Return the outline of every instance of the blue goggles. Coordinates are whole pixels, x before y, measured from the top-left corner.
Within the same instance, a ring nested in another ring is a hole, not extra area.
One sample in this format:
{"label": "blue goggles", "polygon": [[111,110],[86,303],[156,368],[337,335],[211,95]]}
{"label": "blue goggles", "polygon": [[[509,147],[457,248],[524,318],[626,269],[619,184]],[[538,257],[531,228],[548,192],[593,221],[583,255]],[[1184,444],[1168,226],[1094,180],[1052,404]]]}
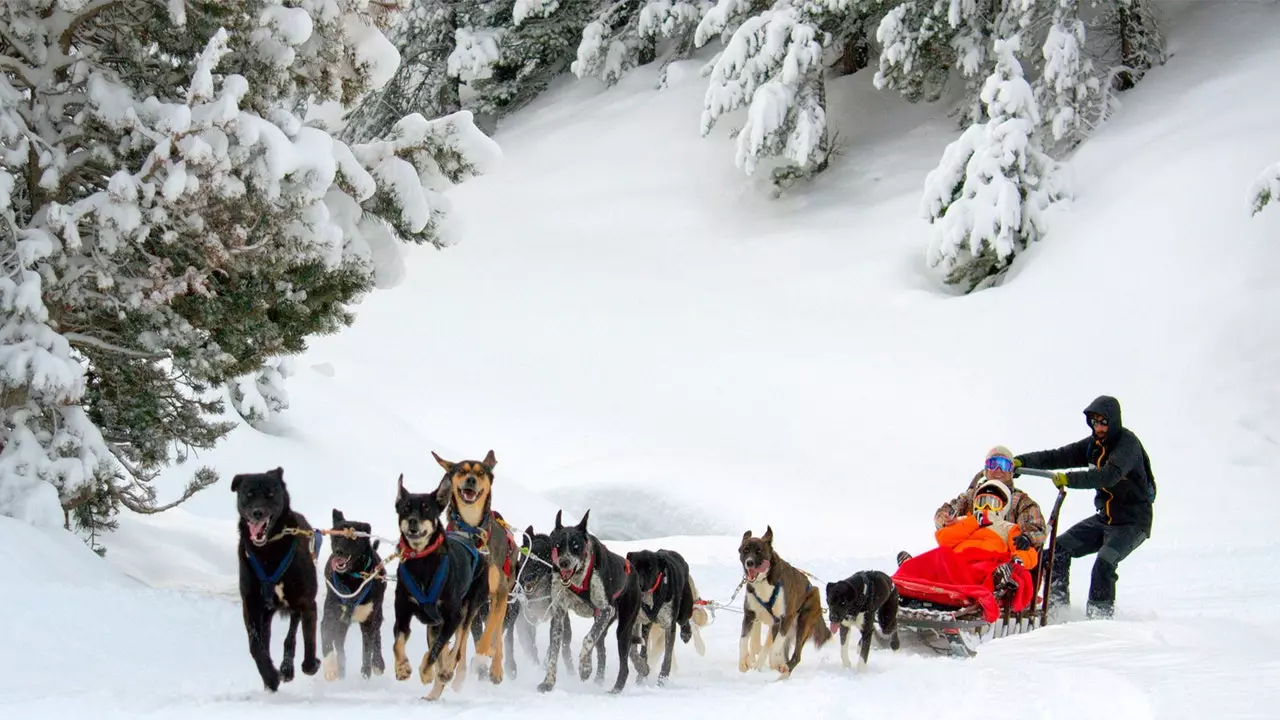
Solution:
{"label": "blue goggles", "polygon": [[1013,460],[1009,458],[1001,456],[993,456],[986,459],[985,465],[988,470],[1000,470],[1004,472],[1012,472],[1014,465]]}

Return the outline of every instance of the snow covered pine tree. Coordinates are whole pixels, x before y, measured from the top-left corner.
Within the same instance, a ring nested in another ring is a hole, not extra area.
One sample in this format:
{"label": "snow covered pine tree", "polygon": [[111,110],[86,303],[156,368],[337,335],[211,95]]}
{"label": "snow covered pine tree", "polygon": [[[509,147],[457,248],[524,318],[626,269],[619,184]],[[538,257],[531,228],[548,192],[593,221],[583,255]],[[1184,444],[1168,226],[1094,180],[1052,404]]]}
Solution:
{"label": "snow covered pine tree", "polygon": [[[585,27],[571,70],[579,78],[596,77],[611,87],[629,70],[655,61],[661,51],[666,55],[657,85],[664,86],[666,65],[674,61],[687,58],[694,48],[694,33],[706,11],[713,5],[706,0],[691,2],[664,0],[619,0],[609,4]],[[659,42],[667,40],[669,47],[660,49]]]}
{"label": "snow covered pine tree", "polygon": [[1280,161],[1267,168],[1257,176],[1251,185],[1249,192],[1252,209],[1251,215],[1256,215],[1271,204],[1280,205]]}
{"label": "snow covered pine tree", "polygon": [[939,164],[926,178],[921,214],[935,227],[927,255],[928,266],[941,269],[947,282],[969,292],[990,285],[1009,267],[1017,253],[1044,235],[1046,210],[1069,197],[1056,162],[1042,150],[1036,131],[1041,121],[1033,94],[1016,56],[1021,36],[994,41],[995,70],[986,80],[981,95],[989,121],[973,125],[947,147]]}
{"label": "snow covered pine tree", "polygon": [[170,508],[217,479],[211,468],[201,468],[181,496],[161,506],[152,482],[163,467],[186,459],[186,448],[210,448],[234,426],[223,419],[226,382],[261,371],[265,360],[300,353],[311,335],[335,332],[353,320],[348,306],[397,271],[399,242],[450,243],[445,189],[483,170],[500,153],[463,112],[432,121],[415,114],[398,121],[385,139],[351,147],[303,120],[311,103],[336,102],[348,107],[394,74],[399,57],[379,30],[391,5],[360,0],[321,0],[295,7],[276,0],[153,3],[148,0],[0,1],[0,454],[0,514],[102,527],[121,506],[143,513]]}

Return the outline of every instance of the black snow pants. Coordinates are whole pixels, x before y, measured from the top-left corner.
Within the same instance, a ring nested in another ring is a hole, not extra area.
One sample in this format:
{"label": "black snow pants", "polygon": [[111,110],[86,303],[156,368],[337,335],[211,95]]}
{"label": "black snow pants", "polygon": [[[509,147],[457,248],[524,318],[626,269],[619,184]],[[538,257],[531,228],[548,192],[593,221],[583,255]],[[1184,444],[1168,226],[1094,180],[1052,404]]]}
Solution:
{"label": "black snow pants", "polygon": [[1057,537],[1050,586],[1050,605],[1065,607],[1069,605],[1069,570],[1072,559],[1097,553],[1093,567],[1087,607],[1088,616],[1092,618],[1108,618],[1113,616],[1119,563],[1145,541],[1147,536],[1138,525],[1108,525],[1099,516],[1094,515],[1079,522]]}

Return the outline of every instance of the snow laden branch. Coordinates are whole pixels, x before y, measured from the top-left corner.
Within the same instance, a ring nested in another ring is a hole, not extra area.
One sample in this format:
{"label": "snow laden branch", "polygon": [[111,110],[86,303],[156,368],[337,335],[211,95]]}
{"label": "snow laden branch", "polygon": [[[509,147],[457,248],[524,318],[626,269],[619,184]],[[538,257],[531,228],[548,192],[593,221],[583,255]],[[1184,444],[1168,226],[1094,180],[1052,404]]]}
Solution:
{"label": "snow laden branch", "polygon": [[[25,3],[3,5],[5,32],[27,27],[17,46],[0,41],[0,122],[0,365],[0,513],[44,520],[68,512],[81,527],[105,528],[118,507],[159,513],[215,482],[217,473],[201,467],[178,499],[161,504],[151,483],[164,468],[220,441],[236,424],[223,419],[227,387],[251,376],[258,400],[241,391],[237,401],[248,415],[285,408],[280,360],[305,351],[309,337],[337,332],[354,320],[351,307],[373,288],[391,286],[405,274],[397,246],[404,243],[455,243],[446,192],[485,170],[501,156],[496,145],[476,129],[467,111],[432,119],[411,113],[371,142],[351,146],[304,119],[311,101],[351,104],[394,74],[400,57],[381,33],[390,4],[246,0],[233,15],[210,5],[123,0],[117,3],[58,3],[51,15]],[[174,29],[179,21],[191,28],[218,28],[210,39]],[[51,72],[67,59],[74,55],[74,74]]]}
{"label": "snow laden branch", "polygon": [[656,0],[642,4],[631,0],[619,0],[604,9],[584,29],[571,70],[579,78],[596,77],[609,86],[615,85],[628,70],[655,61],[660,51],[659,45],[665,41],[671,46],[666,51],[666,63],[687,57],[694,48],[693,36],[699,22],[711,4],[703,0],[695,2]]}
{"label": "snow laden branch", "polygon": [[775,176],[797,170],[804,173],[816,172],[825,167],[828,154],[822,55],[819,30],[805,19],[798,8],[785,6],[746,19],[731,36],[723,52],[713,65],[701,120],[701,134],[706,137],[724,114],[747,107],[745,123],[736,133],[735,165],[751,175],[763,158],[778,158],[793,167],[775,170]]}
{"label": "snow laden branch", "polygon": [[1251,215],[1257,215],[1270,204],[1280,204],[1280,161],[1267,168],[1257,176],[1251,185],[1249,192],[1252,208]]}
{"label": "snow laden branch", "polygon": [[921,213],[935,228],[927,254],[928,266],[942,270],[946,283],[961,286],[967,292],[984,286],[1009,267],[1017,253],[1046,234],[1046,213],[1051,206],[1068,198],[1068,191],[1062,186],[1058,166],[1041,148],[1036,132],[1040,119],[1032,89],[1023,77],[1021,65],[1015,56],[1020,38],[1016,36],[994,42],[996,69],[985,82],[981,96],[990,120],[971,126],[945,150],[940,164],[926,177]]}
{"label": "snow laden branch", "polygon": [[1102,94],[1102,85],[1091,60],[1084,55],[1086,36],[1085,26],[1079,15],[1077,0],[1057,0],[1051,25],[1042,49],[1044,65],[1036,87],[1037,101],[1047,114],[1044,120],[1056,142],[1072,145],[1080,140],[1102,120],[1106,113],[1106,102]]}

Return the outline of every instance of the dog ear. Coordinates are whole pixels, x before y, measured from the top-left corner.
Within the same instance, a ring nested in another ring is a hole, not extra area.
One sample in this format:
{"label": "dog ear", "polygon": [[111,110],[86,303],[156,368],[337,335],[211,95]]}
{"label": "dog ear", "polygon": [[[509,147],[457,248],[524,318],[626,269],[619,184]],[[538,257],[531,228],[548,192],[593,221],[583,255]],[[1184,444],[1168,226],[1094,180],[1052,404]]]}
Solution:
{"label": "dog ear", "polygon": [[403,484],[403,472],[399,476],[397,484],[397,501],[401,500],[408,494]]}
{"label": "dog ear", "polygon": [[274,469],[269,471],[268,471],[267,475],[273,477],[277,480],[283,482],[283,471],[282,467],[278,467]]}
{"label": "dog ear", "polygon": [[770,545],[772,544],[773,534],[772,530],[771,525],[767,527],[765,534],[762,537],[762,539],[765,543]]}
{"label": "dog ear", "polygon": [[744,532],[742,539],[744,541],[752,537],[752,531],[749,529]]}
{"label": "dog ear", "polygon": [[342,512],[335,508],[332,511],[332,525],[335,529],[344,522],[345,518]]}
{"label": "dog ear", "polygon": [[442,509],[449,503],[452,493],[452,480],[446,476],[441,482],[435,493],[435,498]]}
{"label": "dog ear", "polygon": [[454,468],[454,464],[441,458],[441,457],[432,450],[432,455],[441,467],[447,472],[451,472]]}
{"label": "dog ear", "polygon": [[233,492],[238,492],[238,490],[243,478],[243,474],[236,474],[232,479],[230,485],[230,490]]}
{"label": "dog ear", "polygon": [[554,529],[559,530],[563,528],[562,519],[562,511],[558,510],[556,515]]}
{"label": "dog ear", "polygon": [[576,528],[583,532],[587,532],[588,519],[590,511],[590,509],[588,509],[578,524]]}
{"label": "dog ear", "polygon": [[535,534],[534,527],[530,524],[524,532],[521,543],[521,547],[527,549],[531,549],[532,538]]}
{"label": "dog ear", "polygon": [[491,448],[485,457],[482,464],[491,471],[493,470],[496,465],[496,457],[493,450]]}
{"label": "dog ear", "polygon": [[371,545],[371,549],[376,552],[379,548],[380,542],[378,539],[373,539]]}

